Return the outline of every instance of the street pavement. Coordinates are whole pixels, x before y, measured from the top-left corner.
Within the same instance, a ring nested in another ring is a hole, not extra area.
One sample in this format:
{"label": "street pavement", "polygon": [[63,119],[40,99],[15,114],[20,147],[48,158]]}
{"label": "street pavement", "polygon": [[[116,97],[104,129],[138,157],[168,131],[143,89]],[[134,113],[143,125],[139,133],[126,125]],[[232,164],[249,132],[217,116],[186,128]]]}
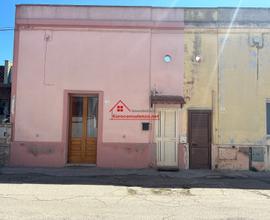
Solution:
{"label": "street pavement", "polygon": [[88,167],[82,168],[71,167],[59,169],[23,168],[0,168],[0,219],[128,219],[218,219],[222,220],[263,219],[270,219],[270,172],[246,172],[193,170],[174,172],[159,172],[155,170],[123,170],[101,169]]}

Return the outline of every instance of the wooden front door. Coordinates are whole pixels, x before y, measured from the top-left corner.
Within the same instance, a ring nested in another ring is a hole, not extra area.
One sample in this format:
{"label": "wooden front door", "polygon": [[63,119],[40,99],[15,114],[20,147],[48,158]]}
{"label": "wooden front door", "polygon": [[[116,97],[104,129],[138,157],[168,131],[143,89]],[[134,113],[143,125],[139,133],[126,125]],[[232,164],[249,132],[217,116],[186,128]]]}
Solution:
{"label": "wooden front door", "polygon": [[189,155],[190,168],[193,169],[210,169],[211,167],[211,111],[207,110],[191,110],[188,115],[188,119],[189,127],[188,131],[189,153],[190,157]]}
{"label": "wooden front door", "polygon": [[97,124],[98,118],[98,96],[79,96],[71,95],[70,98],[70,114],[69,118],[70,123],[69,130],[69,140],[68,159],[68,163],[85,164],[85,163],[90,164],[96,164],[97,146],[97,128],[98,122]]}
{"label": "wooden front door", "polygon": [[159,120],[156,121],[155,132],[155,140],[157,147],[157,167],[162,168],[178,168],[178,146],[179,140],[178,123],[179,125],[178,116],[179,113],[177,108],[168,108],[166,109],[157,109],[157,113],[159,114]]}

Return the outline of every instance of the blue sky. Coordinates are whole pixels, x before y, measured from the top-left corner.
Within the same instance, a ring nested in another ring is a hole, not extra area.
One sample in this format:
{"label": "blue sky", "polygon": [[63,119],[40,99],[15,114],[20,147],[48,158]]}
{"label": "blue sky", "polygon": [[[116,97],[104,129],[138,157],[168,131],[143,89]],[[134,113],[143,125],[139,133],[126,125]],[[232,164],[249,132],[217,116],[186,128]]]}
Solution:
{"label": "blue sky", "polygon": [[[146,6],[181,7],[233,7],[237,6],[240,1],[240,6],[245,7],[270,7],[270,0],[0,0],[0,30],[6,27],[14,27],[14,23],[15,5],[18,4],[74,4],[81,5],[79,4],[90,5],[98,5],[131,6]],[[0,31],[0,65],[6,60],[13,60],[13,31]]]}

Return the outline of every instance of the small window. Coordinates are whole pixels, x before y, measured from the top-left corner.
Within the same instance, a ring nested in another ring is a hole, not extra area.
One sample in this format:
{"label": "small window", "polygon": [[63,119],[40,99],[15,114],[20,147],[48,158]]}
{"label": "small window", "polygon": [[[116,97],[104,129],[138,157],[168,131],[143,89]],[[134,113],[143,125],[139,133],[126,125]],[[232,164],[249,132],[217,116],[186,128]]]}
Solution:
{"label": "small window", "polygon": [[266,103],[266,121],[267,135],[270,135],[270,102]]}
{"label": "small window", "polygon": [[172,61],[172,57],[169,55],[165,55],[163,59],[164,59],[164,62],[169,63]]}

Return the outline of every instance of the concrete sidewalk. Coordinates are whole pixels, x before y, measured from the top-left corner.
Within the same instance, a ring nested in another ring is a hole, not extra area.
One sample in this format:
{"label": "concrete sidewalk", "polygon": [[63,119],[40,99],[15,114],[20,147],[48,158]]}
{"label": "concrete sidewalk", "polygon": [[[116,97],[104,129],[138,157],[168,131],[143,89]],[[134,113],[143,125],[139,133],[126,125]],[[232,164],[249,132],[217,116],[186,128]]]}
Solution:
{"label": "concrete sidewalk", "polygon": [[176,172],[162,172],[152,169],[135,169],[131,170],[121,169],[102,169],[94,167],[37,168],[5,168],[0,169],[0,219],[118,219],[211,219],[269,219],[270,215],[269,209],[270,205],[270,172],[228,171],[188,170]]}
{"label": "concrete sidewalk", "polygon": [[242,189],[255,189],[270,190],[270,172],[233,171],[207,170],[183,170],[175,172],[161,171],[153,169],[108,169],[92,167],[76,167],[54,168],[25,168],[5,167],[0,169],[0,184],[46,184],[69,185],[107,185],[136,187],[153,188],[219,188]]}
{"label": "concrete sidewalk", "polygon": [[84,177],[119,176],[126,176],[130,175],[145,176],[179,178],[185,178],[189,179],[196,178],[216,178],[220,177],[235,178],[270,178],[270,172],[263,172],[243,171],[221,170],[190,170],[168,171],[159,171],[155,169],[121,169],[99,168],[95,167],[73,166],[75,167],[53,168],[46,168],[12,167],[4,167],[0,168],[0,174],[5,175],[27,175],[36,174],[49,176],[64,177]]}

